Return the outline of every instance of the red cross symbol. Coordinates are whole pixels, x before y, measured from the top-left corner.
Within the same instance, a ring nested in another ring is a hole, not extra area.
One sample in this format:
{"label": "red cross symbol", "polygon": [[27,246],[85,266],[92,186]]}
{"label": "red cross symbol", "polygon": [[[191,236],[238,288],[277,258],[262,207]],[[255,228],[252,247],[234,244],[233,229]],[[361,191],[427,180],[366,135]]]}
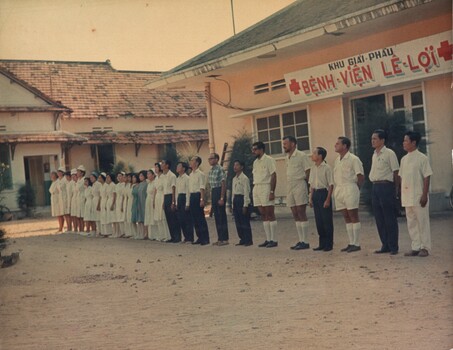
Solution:
{"label": "red cross symbol", "polygon": [[446,61],[452,60],[452,56],[453,46],[452,44],[449,44],[448,40],[447,40],[440,42],[440,46],[437,50],[439,57],[442,57]]}
{"label": "red cross symbol", "polygon": [[300,90],[301,90],[300,84],[294,79],[291,79],[291,84],[289,86],[290,90],[296,95],[298,95]]}

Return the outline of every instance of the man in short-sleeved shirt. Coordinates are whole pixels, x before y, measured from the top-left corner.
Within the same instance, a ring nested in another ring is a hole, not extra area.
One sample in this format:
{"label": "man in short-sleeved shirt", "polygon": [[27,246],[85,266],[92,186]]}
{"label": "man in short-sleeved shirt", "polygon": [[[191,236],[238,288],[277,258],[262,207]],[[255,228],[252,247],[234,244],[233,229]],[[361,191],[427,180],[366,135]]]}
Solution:
{"label": "man in short-sleeved shirt", "polygon": [[188,165],[182,162],[178,162],[176,170],[179,176],[176,180],[176,196],[177,214],[178,222],[184,236],[184,243],[193,242],[193,223],[192,218],[189,211],[190,205],[189,177],[186,172],[187,172]]}
{"label": "man in short-sleeved shirt", "polygon": [[250,246],[253,244],[251,228],[249,207],[250,203],[250,180],[243,172],[244,162],[235,159],[233,168],[235,173],[232,182],[232,208],[237,232],[240,239],[239,243],[236,245],[243,246]]}
{"label": "man in short-sleeved shirt", "polygon": [[411,247],[411,251],[405,254],[405,256],[417,256],[424,257],[428,256],[431,249],[431,240],[429,216],[429,205],[428,201],[430,177],[433,173],[427,156],[422,153],[417,149],[422,136],[417,132],[410,131],[405,134],[403,145],[404,150],[408,152],[401,160],[399,175],[401,179],[401,196],[402,206],[405,207],[408,231],[412,241]]}
{"label": "man in short-sleeved shirt", "polygon": [[276,163],[274,159],[266,154],[265,153],[265,146],[263,142],[260,141],[253,143],[252,150],[256,158],[253,164],[253,181],[254,185],[253,192],[253,197],[254,205],[259,209],[263,222],[264,229],[266,236],[266,240],[258,246],[260,247],[272,248],[278,246],[276,231],[277,222],[275,216],[274,210],[275,190],[277,178],[276,177]]}
{"label": "man in short-sleeved shirt", "polygon": [[340,154],[335,161],[334,170],[334,194],[336,210],[341,210],[346,224],[346,228],[349,240],[348,246],[340,251],[351,253],[361,250],[360,243],[360,232],[361,224],[359,220],[358,211],[360,196],[360,187],[364,180],[364,173],[362,163],[358,157],[350,153],[349,149],[351,145],[351,141],[346,137],[339,137],[335,145],[335,151]]}
{"label": "man in short-sleeved shirt", "polygon": [[178,223],[176,212],[176,176],[170,169],[171,165],[171,161],[167,160],[162,160],[162,166],[163,174],[161,175],[164,179],[164,186],[163,190],[164,194],[164,210],[166,218],[167,224],[169,228],[171,239],[166,242],[171,243],[177,243],[181,241],[181,229]]}
{"label": "man in short-sleeved shirt", "polygon": [[393,255],[397,254],[399,249],[398,242],[398,226],[397,217],[396,198],[398,182],[398,174],[399,164],[395,152],[385,146],[387,136],[384,130],[378,129],[373,132],[371,139],[372,146],[375,150],[372,157],[372,163],[369,178],[372,183],[372,205],[376,223],[381,243],[381,248],[375,251],[376,254],[389,253]]}
{"label": "man in short-sleeved shirt", "polygon": [[298,236],[298,241],[291,249],[296,250],[307,249],[310,247],[308,241],[308,228],[309,224],[306,214],[306,206],[308,202],[308,189],[306,180],[308,179],[310,171],[311,163],[307,156],[302,152],[297,149],[297,140],[292,136],[285,136],[283,139],[283,148],[286,154],[287,192],[286,202],[287,206],[291,208],[292,214],[296,224],[296,228]]}

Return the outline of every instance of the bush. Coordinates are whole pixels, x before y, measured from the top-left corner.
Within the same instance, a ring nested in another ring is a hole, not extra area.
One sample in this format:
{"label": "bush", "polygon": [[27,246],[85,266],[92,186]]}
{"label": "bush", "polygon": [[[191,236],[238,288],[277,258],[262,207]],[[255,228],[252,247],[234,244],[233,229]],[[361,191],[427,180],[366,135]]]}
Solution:
{"label": "bush", "polygon": [[28,217],[32,216],[33,209],[36,207],[36,196],[34,191],[31,185],[27,182],[27,183],[21,186],[18,191],[17,198],[17,202],[18,206],[25,214]]}

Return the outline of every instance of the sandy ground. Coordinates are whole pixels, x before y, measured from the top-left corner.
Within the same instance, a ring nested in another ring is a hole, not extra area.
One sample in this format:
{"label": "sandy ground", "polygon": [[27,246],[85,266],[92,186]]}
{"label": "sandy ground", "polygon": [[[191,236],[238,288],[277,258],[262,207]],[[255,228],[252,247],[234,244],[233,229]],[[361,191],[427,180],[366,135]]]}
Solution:
{"label": "sandy ground", "polygon": [[[224,247],[183,245],[121,239],[88,238],[73,234],[51,235],[57,228],[55,220],[45,219],[11,222],[4,225],[9,234],[11,244],[4,252],[20,251],[21,259],[17,265],[0,271],[0,312],[2,323],[0,330],[0,349],[302,349],[452,349],[453,343],[453,218],[450,212],[432,216],[433,252],[428,258],[381,255],[371,253],[380,246],[373,219],[366,214],[362,215],[362,252],[348,254],[338,251],[346,245],[346,233],[340,217],[336,216],[335,248],[333,252],[292,251],[288,248],[296,241],[295,226],[283,208],[279,218],[279,248],[269,249],[256,247],[263,239],[262,222],[253,222],[255,247],[236,247],[232,244]],[[400,252],[410,250],[405,220],[400,219]],[[317,240],[311,219],[310,244],[315,248]],[[238,242],[234,225],[230,222],[231,243]],[[215,235],[213,220],[209,219],[211,241]]]}

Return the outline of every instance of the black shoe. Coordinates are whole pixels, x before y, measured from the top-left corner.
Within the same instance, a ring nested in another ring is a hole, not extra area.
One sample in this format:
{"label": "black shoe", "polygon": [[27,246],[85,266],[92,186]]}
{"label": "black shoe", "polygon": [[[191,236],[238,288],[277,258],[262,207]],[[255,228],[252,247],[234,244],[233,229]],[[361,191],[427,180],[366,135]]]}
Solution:
{"label": "black shoe", "polygon": [[390,250],[380,249],[381,250],[377,250],[373,253],[378,254],[390,253]]}
{"label": "black shoe", "polygon": [[302,242],[297,242],[295,245],[290,247],[290,249],[295,250],[298,248],[301,243],[302,245]]}
{"label": "black shoe", "polygon": [[209,242],[200,242],[201,247],[202,246],[209,245]]}
{"label": "black shoe", "polygon": [[173,239],[168,239],[170,240],[166,240],[165,243],[174,243]]}
{"label": "black shoe", "polygon": [[234,245],[239,246],[245,245],[245,242],[244,244],[241,240],[240,242]]}
{"label": "black shoe", "polygon": [[341,252],[346,252],[354,245],[348,245],[348,246],[342,249],[341,248]]}
{"label": "black shoe", "polygon": [[249,243],[244,243],[243,246],[252,246],[253,244],[253,242],[247,242]]}
{"label": "black shoe", "polygon": [[391,250],[390,255],[397,255],[398,253],[398,251],[392,251]]}
{"label": "black shoe", "polygon": [[309,249],[310,247],[310,245],[304,242],[300,242],[300,243],[297,248],[294,249],[296,250],[300,250]]}
{"label": "black shoe", "polygon": [[332,251],[334,249],[331,247],[325,247],[323,250],[323,251],[328,252],[328,251]]}
{"label": "black shoe", "polygon": [[315,251],[322,251],[326,248],[325,247],[319,246],[313,249]]}
{"label": "black shoe", "polygon": [[267,247],[267,246],[270,242],[266,240],[264,243],[258,245],[258,247]]}
{"label": "black shoe", "polygon": [[194,245],[197,245],[201,244],[201,241],[199,240],[197,240],[191,243]]}
{"label": "black shoe", "polygon": [[278,242],[271,241],[267,244],[266,248],[270,248],[279,246],[278,245]]}
{"label": "black shoe", "polygon": [[359,251],[362,249],[360,248],[362,247],[353,245],[348,249],[350,250],[347,250],[348,253],[353,252]]}

